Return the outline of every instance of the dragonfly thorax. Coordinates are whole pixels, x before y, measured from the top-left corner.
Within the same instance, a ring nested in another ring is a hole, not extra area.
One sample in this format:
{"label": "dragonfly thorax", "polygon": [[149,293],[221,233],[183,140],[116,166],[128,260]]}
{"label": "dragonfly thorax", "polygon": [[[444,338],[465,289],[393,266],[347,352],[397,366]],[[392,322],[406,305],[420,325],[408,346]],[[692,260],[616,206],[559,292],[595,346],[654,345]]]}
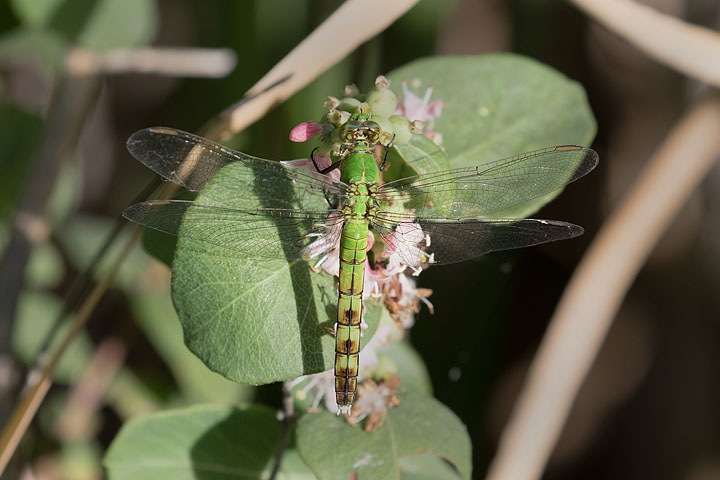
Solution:
{"label": "dragonfly thorax", "polygon": [[353,182],[348,185],[347,196],[348,194],[348,203],[343,207],[342,212],[345,219],[355,219],[357,220],[366,219],[377,210],[377,203],[376,199],[377,185],[375,182],[368,183],[362,182]]}

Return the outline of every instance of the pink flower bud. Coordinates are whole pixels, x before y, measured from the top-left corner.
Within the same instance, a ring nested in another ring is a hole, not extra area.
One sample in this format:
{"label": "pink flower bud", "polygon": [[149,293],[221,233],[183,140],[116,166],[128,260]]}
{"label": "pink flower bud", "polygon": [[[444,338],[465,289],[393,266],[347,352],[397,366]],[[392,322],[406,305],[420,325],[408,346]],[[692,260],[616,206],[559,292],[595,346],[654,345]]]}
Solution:
{"label": "pink flower bud", "polygon": [[304,142],[312,138],[324,130],[323,125],[318,122],[308,121],[299,124],[292,129],[289,136],[290,140],[294,142]]}

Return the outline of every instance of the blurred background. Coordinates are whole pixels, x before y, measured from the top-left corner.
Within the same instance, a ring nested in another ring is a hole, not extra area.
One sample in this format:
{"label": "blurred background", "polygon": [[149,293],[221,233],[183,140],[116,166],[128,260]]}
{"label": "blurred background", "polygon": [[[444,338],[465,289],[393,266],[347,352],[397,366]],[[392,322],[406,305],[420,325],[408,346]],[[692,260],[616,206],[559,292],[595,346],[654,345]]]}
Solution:
{"label": "blurred background", "polygon": [[[8,223],[17,204],[43,197],[51,226],[11,282],[0,289],[0,355],[10,352],[28,366],[36,355],[70,286],[100,247],[118,215],[152,179],[152,174],[124,149],[125,138],[140,128],[162,124],[195,132],[240,96],[342,3],[334,0],[250,1],[91,0],[31,2],[12,0],[0,4],[0,251],[9,248]],[[338,95],[345,84],[356,83],[365,92],[377,76],[423,56],[513,52],[531,56],[584,85],[599,126],[593,146],[600,153],[601,165],[590,175],[568,189],[536,216],[566,220],[586,227],[583,238],[484,257],[476,261],[429,270],[420,277],[420,286],[433,289],[434,316],[422,310],[410,337],[427,364],[437,398],[453,410],[467,426],[472,437],[475,476],[484,475],[532,357],[570,275],[602,223],[671,128],[705,88],[659,64],[561,1],[509,0],[423,0],[405,16],[228,143],[231,147],[268,159],[307,158],[307,145],[290,143],[288,133],[295,124],[320,117],[326,95]],[[629,291],[595,365],[582,390],[544,479],[642,478],[704,480],[720,478],[720,306],[715,296],[720,288],[720,169],[715,168],[672,224]],[[30,465],[35,478],[103,478],[100,458],[124,420],[143,412],[202,401],[246,402],[256,400],[279,407],[279,385],[256,388],[235,385],[206,370],[182,345],[182,335],[169,298],[169,270],[136,247],[91,317],[86,331],[63,359],[51,391],[14,459],[15,475]],[[187,79],[129,73],[105,76],[100,83],[79,88],[62,81],[58,73],[63,53],[75,43],[97,49],[149,45],[229,48],[237,55],[237,67],[223,79]],[[720,3],[712,0],[644,0],[659,11],[717,30],[720,25]],[[55,105],[65,136],[53,144],[61,154],[53,166],[32,167],[43,140],[53,131],[45,120],[54,88],[66,90],[67,105]],[[5,423],[17,396],[17,379],[27,372],[0,372],[0,420]],[[48,187],[36,192],[26,182],[40,176]]]}

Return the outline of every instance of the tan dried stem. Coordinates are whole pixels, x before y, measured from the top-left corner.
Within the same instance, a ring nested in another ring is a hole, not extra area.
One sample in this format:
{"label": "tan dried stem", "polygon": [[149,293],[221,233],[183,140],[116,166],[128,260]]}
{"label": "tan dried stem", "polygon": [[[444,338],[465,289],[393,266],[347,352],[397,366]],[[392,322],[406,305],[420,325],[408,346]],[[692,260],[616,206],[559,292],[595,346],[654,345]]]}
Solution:
{"label": "tan dried stem", "polygon": [[577,393],[594,361],[619,307],[633,280],[662,234],[720,155],[720,97],[716,95],[698,104],[678,122],[627,195],[601,229],[568,285],[532,364],[525,384],[501,438],[499,448],[486,478],[494,480],[528,480],[540,478],[550,455],[564,426]]}
{"label": "tan dried stem", "polygon": [[289,79],[251,102],[242,105],[242,109],[232,106],[220,114],[215,121],[208,125],[202,135],[217,141],[222,141],[245,128],[260,118],[275,105],[285,100],[308,84],[320,74],[355,50],[358,46],[367,41],[382,31],[416,4],[420,0],[347,0],[329,17],[251,88],[248,94],[252,95],[285,78]]}
{"label": "tan dried stem", "polygon": [[[341,7],[254,86],[248,95],[253,95],[277,83],[277,87],[270,90],[267,94],[259,95],[249,102],[239,102],[218,115],[217,120],[211,122],[205,132],[206,136],[219,141],[241,130],[263,116],[271,107],[287,98],[306,85],[321,73],[388,26],[420,0],[397,0],[390,2],[379,0],[347,0]],[[51,385],[54,368],[68,345],[82,329],[88,316],[111,283],[114,273],[114,268],[93,290],[76,315],[74,325],[47,366],[42,369],[40,380],[28,388],[0,436],[0,477]],[[66,61],[66,70],[74,76],[93,77],[104,69],[117,69],[116,65],[126,62],[126,66],[133,63],[126,59],[99,59],[77,49]],[[118,260],[118,266],[136,240],[138,229],[128,242]]]}
{"label": "tan dried stem", "polygon": [[66,351],[78,334],[83,330],[88,318],[110,285],[115,274],[136,242],[141,229],[137,227],[127,242],[103,280],[97,284],[76,314],[70,329],[59,346],[54,352],[50,360],[40,375],[38,380],[34,383],[24,392],[9,421],[0,435],[0,477],[26,430],[36,413],[52,383],[52,379],[55,369]]}
{"label": "tan dried stem", "polygon": [[654,59],[686,75],[720,88],[720,33],[688,23],[645,6],[629,0],[570,0],[570,2],[594,19]]}
{"label": "tan dried stem", "polygon": [[75,47],[66,56],[65,67],[70,74],[81,75],[118,74],[134,73],[158,75],[177,77],[195,77],[220,78],[229,74],[234,68],[236,64],[236,56],[232,50],[223,48],[218,49],[186,47],[181,48],[163,47],[153,47],[129,49],[119,49],[106,52],[96,52],[80,47]]}

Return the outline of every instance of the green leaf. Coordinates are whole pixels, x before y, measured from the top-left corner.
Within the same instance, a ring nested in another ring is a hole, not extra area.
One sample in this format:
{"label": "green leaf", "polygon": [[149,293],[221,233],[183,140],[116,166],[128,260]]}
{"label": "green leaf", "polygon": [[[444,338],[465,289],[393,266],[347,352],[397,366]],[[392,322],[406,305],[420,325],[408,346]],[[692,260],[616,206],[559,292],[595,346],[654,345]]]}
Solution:
{"label": "green leaf", "polygon": [[408,143],[397,145],[388,152],[388,162],[390,166],[383,174],[386,181],[419,174],[424,174],[447,170],[451,167],[446,153],[436,144],[430,139],[421,135],[412,135]]}
{"label": "green leaf", "polygon": [[89,440],[82,439],[73,441],[65,442],[61,445],[61,466],[62,478],[83,479],[102,478],[102,468],[100,463],[101,453],[101,449],[99,445]]}
{"label": "green leaf", "polygon": [[24,24],[34,27],[41,27],[47,24],[64,0],[10,0],[10,4],[16,14]]}
{"label": "green leaf", "polygon": [[402,480],[457,480],[459,477],[458,472],[453,469],[452,466],[442,459],[430,453],[426,453],[420,455],[404,457],[400,458],[399,463]]}
{"label": "green leaf", "polygon": [[[327,370],[332,367],[334,360],[334,338],[328,330],[333,328],[336,314],[337,292],[333,276],[312,272],[305,261],[286,262],[266,259],[246,259],[231,257],[212,246],[195,242],[197,250],[193,252],[189,244],[194,242],[180,238],[175,257],[173,272],[173,301],[183,327],[186,345],[212,370],[228,378],[242,383],[259,384],[283,380]],[[370,325],[362,340],[371,338],[378,323],[382,308],[377,302],[367,301],[365,321]]]}
{"label": "green leaf", "polygon": [[315,480],[316,478],[312,471],[307,466],[303,461],[297,450],[293,449],[285,450],[282,460],[281,466],[278,474],[276,478],[279,480]]}
{"label": "green leaf", "polygon": [[29,287],[36,289],[49,289],[57,287],[63,281],[65,270],[65,266],[60,253],[54,245],[50,243],[44,243],[39,245],[32,250],[26,270],[26,282]]}
{"label": "green leaf", "polygon": [[[259,406],[242,409],[213,405],[201,405],[188,408],[155,413],[138,417],[125,424],[112,443],[104,460],[110,479],[154,480],[213,479],[251,479],[266,478],[274,464],[276,445],[280,436],[280,425],[271,409]],[[300,473],[301,467],[295,461],[290,466]]]}
{"label": "green leaf", "polygon": [[208,370],[199,359],[186,349],[182,340],[182,331],[169,297],[165,292],[156,294],[134,295],[132,299],[132,307],[138,322],[155,348],[162,356],[185,395],[184,401],[188,402],[211,401],[230,403],[241,401],[251,395],[251,388],[227,380],[221,376]]}
{"label": "green leaf", "polygon": [[47,215],[50,220],[58,229],[64,227],[67,221],[77,210],[82,198],[83,172],[82,162],[78,156],[73,155],[62,162],[53,186],[47,209]]}
{"label": "green leaf", "polygon": [[432,393],[432,387],[429,375],[422,358],[407,341],[395,341],[390,343],[385,347],[379,349],[378,353],[382,362],[384,358],[390,359],[395,364],[395,371],[400,378],[404,387],[410,390],[430,394]]}
{"label": "green leaf", "polygon": [[433,398],[416,392],[397,395],[402,404],[390,409],[382,426],[375,432],[370,433],[348,425],[344,420],[328,412],[308,413],[299,420],[297,430],[297,447],[304,461],[320,479],[348,478],[352,473],[357,473],[359,478],[400,479],[401,475],[400,458],[430,452],[452,463],[458,470],[463,478],[471,478],[471,447],[466,428],[452,412]]}
{"label": "green leaf", "polygon": [[[18,311],[12,335],[13,353],[27,365],[33,365],[36,360],[45,339],[52,329],[55,321],[62,307],[62,302],[55,296],[43,293],[26,290],[21,293],[18,304]],[[55,380],[62,383],[71,383],[81,375],[90,359],[92,350],[92,344],[85,334],[81,334],[74,339],[61,359],[54,373]],[[51,352],[55,351],[59,343],[66,335],[70,326],[71,319],[67,318],[63,323],[54,337],[50,347]]]}
{"label": "green leaf", "polygon": [[[543,147],[566,144],[590,144],[597,128],[584,91],[580,85],[551,68],[533,60],[513,54],[493,54],[484,56],[434,57],[418,60],[400,68],[387,75],[392,81],[392,88],[401,96],[403,79],[411,85],[421,85],[408,88],[422,97],[429,86],[433,86],[432,100],[442,100],[445,104],[442,113],[435,121],[431,129],[442,134],[444,147],[449,157],[452,167],[473,166]],[[508,216],[523,217],[535,211],[556,195],[552,195],[521,206],[508,213]]]}
{"label": "green leaf", "polygon": [[[192,210],[186,216],[181,228],[173,265],[172,295],[175,307],[182,324],[186,345],[212,370],[230,379],[243,383],[260,384],[283,380],[327,370],[333,366],[335,341],[331,332],[336,318],[337,290],[334,277],[324,273],[313,272],[306,261],[264,258],[249,258],[241,253],[188,238],[197,224],[187,222]],[[263,199],[276,198],[284,204],[293,205],[304,193],[304,186],[286,182],[281,185],[259,178],[256,182],[262,182],[263,196],[254,198],[246,192],[227,187],[236,184],[233,168],[247,168],[238,164],[223,168],[207,184],[195,201],[205,205],[242,205],[246,208],[261,207]],[[370,328],[364,332],[363,345],[372,338],[383,308],[374,301],[367,301],[365,319]],[[258,245],[279,234],[272,218],[256,221]],[[303,233],[299,226],[296,235],[299,241]]]}
{"label": "green leaf", "polygon": [[95,50],[103,51],[115,48],[127,48],[141,46],[149,43],[154,36],[158,21],[157,9],[154,0],[98,0],[92,12],[78,37],[78,41],[85,46]]}

